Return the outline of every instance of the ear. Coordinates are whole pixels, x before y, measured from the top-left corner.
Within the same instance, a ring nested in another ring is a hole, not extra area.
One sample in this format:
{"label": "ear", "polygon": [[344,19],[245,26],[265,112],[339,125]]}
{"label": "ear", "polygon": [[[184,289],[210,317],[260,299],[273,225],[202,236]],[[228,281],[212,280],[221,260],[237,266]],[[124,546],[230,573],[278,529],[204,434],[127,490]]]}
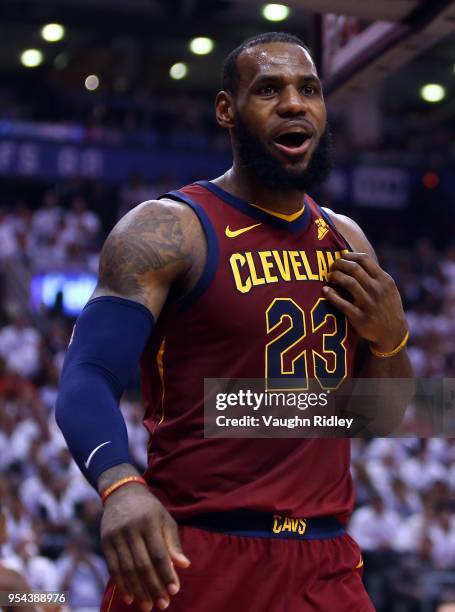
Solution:
{"label": "ear", "polygon": [[218,123],[221,127],[229,129],[234,127],[234,117],[235,113],[234,106],[234,102],[233,98],[231,94],[225,91],[220,91],[217,95],[215,103],[215,108],[216,118]]}

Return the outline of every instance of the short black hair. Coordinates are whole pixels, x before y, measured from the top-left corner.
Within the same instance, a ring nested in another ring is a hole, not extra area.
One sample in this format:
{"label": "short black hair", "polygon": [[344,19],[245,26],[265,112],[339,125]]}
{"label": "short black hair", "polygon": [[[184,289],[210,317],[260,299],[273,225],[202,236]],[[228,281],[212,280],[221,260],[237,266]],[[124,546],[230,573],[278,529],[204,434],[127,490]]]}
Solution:
{"label": "short black hair", "polygon": [[309,52],[311,51],[300,38],[294,35],[283,32],[269,32],[251,37],[247,39],[240,45],[230,52],[223,65],[222,72],[222,81],[221,85],[223,90],[236,93],[239,76],[237,61],[239,55],[246,49],[262,44],[277,42],[289,43],[299,45]]}

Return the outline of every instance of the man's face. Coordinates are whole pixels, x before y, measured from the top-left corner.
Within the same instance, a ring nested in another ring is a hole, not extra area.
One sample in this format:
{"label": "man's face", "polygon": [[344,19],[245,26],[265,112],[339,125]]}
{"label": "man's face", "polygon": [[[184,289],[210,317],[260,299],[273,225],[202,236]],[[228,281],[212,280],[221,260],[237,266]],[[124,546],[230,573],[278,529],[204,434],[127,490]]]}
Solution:
{"label": "man's face", "polygon": [[299,189],[306,190],[325,179],[330,169],[330,160],[326,122],[326,110],[320,82],[313,62],[307,51],[296,44],[284,43],[268,43],[250,48],[241,53],[237,60],[239,76],[238,88],[234,103],[235,113],[232,131],[233,141],[242,165],[247,168],[272,189]]}

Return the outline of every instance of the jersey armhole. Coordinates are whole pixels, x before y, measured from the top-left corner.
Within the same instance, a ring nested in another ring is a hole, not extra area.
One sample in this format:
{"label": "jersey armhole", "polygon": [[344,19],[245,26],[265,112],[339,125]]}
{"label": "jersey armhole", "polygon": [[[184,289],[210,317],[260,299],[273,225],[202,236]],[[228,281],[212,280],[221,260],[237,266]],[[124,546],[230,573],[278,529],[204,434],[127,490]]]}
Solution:
{"label": "jersey armhole", "polygon": [[343,241],[347,244],[346,245],[351,252],[354,252],[354,250],[349,242],[336,226],[335,222],[334,221],[331,217],[329,213],[325,211],[322,207],[319,206],[319,209],[322,216],[326,221],[332,229],[337,236]]}
{"label": "jersey armhole", "polygon": [[204,231],[207,242],[207,256],[205,265],[201,275],[193,288],[179,300],[179,308],[184,310],[193,305],[202,295],[207,290],[215,275],[218,266],[219,258],[219,251],[218,240],[212,224],[205,210],[195,201],[182,192],[175,190],[162,195],[159,199],[164,198],[168,198],[182,202],[188,205],[194,212],[198,218]]}

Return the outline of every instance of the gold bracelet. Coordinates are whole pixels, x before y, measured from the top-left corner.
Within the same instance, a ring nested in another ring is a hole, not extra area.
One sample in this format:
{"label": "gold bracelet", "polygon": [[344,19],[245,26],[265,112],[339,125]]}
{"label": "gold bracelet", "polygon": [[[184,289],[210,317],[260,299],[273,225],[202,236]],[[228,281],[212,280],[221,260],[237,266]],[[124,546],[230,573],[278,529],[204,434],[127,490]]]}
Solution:
{"label": "gold bracelet", "polygon": [[147,486],[146,481],[142,477],[138,476],[129,476],[121,479],[111,485],[100,494],[102,503],[104,504],[109,496],[116,490],[124,485],[129,483],[134,482]]}
{"label": "gold bracelet", "polygon": [[408,330],[399,345],[389,352],[380,352],[374,349],[370,343],[369,347],[372,354],[377,357],[382,358],[387,358],[392,357],[399,353],[406,345],[408,341],[409,337],[409,330]]}

